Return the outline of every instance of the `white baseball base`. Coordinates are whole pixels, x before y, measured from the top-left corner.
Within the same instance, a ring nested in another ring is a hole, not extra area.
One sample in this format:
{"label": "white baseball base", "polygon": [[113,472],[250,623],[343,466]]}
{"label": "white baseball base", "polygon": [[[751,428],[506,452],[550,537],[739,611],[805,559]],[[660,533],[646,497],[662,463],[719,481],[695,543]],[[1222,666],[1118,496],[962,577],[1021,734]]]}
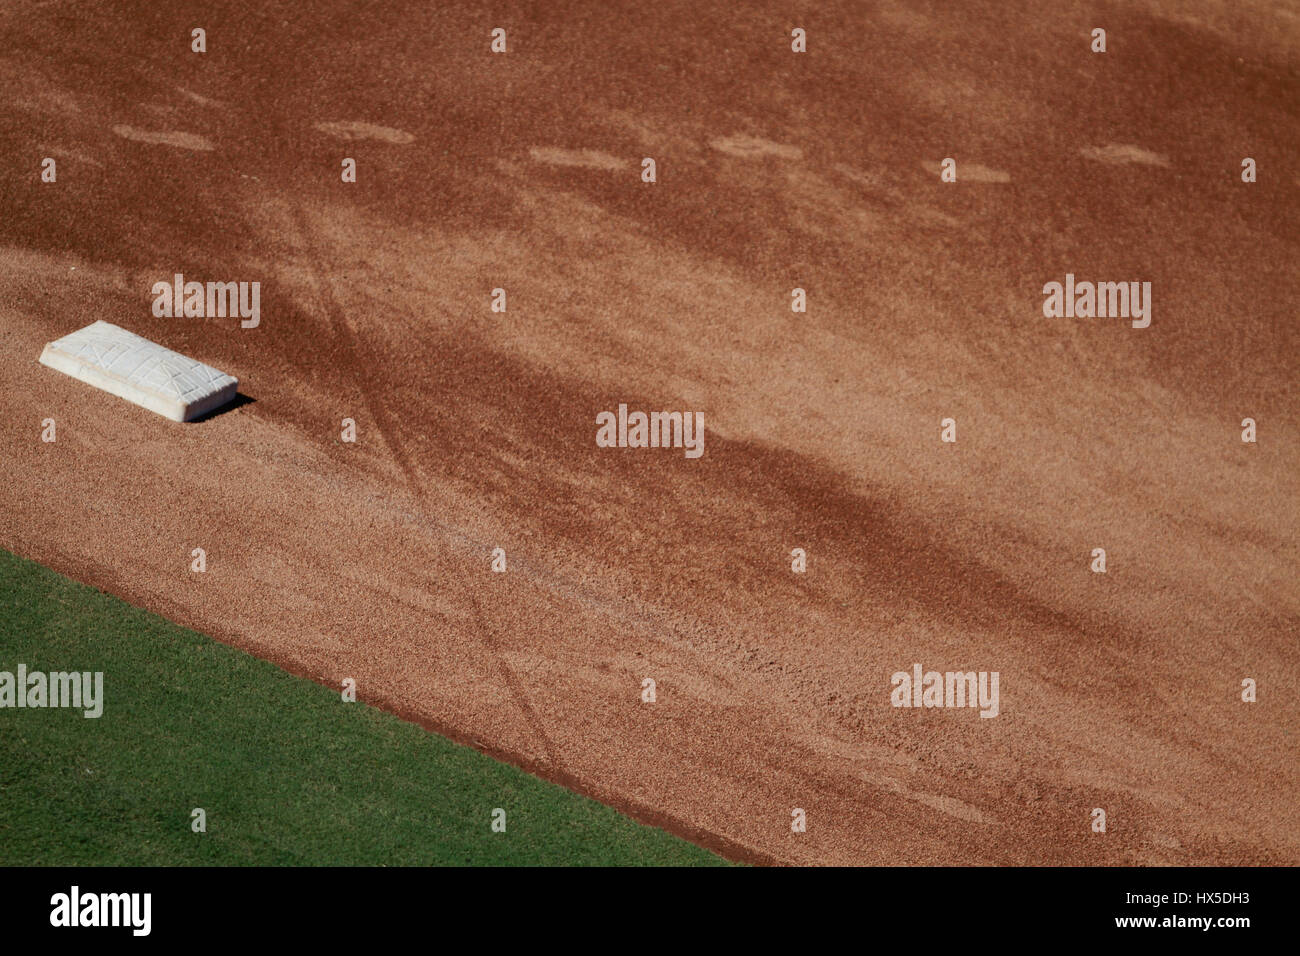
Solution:
{"label": "white baseball base", "polygon": [[105,321],[98,321],[93,324],[47,344],[40,357],[41,363],[175,421],[189,421],[236,398],[238,379]]}

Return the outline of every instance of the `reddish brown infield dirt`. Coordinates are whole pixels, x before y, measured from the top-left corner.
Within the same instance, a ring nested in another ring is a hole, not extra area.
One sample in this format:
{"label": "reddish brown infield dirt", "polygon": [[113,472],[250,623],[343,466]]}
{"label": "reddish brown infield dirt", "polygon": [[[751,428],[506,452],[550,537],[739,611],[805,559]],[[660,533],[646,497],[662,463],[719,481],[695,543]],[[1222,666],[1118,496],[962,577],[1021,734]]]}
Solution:
{"label": "reddish brown infield dirt", "polygon": [[[739,858],[801,864],[1300,863],[1300,641],[1297,312],[1300,8],[1294,3],[747,3],[429,4],[11,3],[0,9],[0,483],[0,544],[332,687],[354,676],[364,699]],[[181,426],[36,364],[43,344],[103,318],[237,375],[251,404]],[[618,406],[703,412],[706,453],[596,448],[595,414]],[[890,674],[913,667],[1000,672],[1001,713],[890,707]],[[196,281],[261,281],[261,327],[243,331],[235,318],[154,318],[150,286],[179,272]],[[1084,280],[1152,282],[1152,322],[1042,317],[1042,286],[1070,272]],[[495,26],[508,29],[508,54],[488,52]],[[1107,54],[1088,50],[1094,26],[1108,30]],[[1089,572],[1092,548],[1107,549],[1108,573]],[[951,155],[959,182],[940,183],[937,164]],[[343,417],[359,423],[355,446],[338,440]],[[207,29],[207,54],[189,52],[194,26]],[[208,572],[189,572],[192,548],[207,549]],[[810,52],[790,52],[790,29],[802,26]],[[808,290],[808,313],[791,313],[793,287]],[[1091,808],[1108,811],[1107,833],[1090,832]],[[57,159],[57,183],[39,182],[44,156]],[[508,312],[488,311],[494,287],[507,289]],[[357,159],[358,182],[340,182],[342,158]],[[958,421],[957,444],[939,441],[944,417]],[[1244,156],[1258,161],[1259,182],[1240,181]],[[1239,440],[1246,416],[1258,421],[1258,444]],[[507,574],[488,570],[496,546],[508,552]],[[794,547],[808,550],[807,574],[791,573]],[[1241,702],[1243,678],[1258,681],[1258,703]],[[57,420],[57,442],[39,441],[42,419]],[[657,160],[657,184],[640,181],[645,156]],[[794,807],[807,810],[807,833],[790,832]],[[645,677],[657,681],[658,702],[639,702]]]}

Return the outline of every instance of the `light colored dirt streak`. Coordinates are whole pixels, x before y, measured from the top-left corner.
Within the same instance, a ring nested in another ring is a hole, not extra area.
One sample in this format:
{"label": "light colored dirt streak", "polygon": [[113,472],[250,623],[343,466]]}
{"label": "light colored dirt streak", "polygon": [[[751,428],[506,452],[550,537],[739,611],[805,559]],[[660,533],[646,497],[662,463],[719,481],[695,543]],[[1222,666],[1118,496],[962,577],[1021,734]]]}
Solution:
{"label": "light colored dirt streak", "polygon": [[[189,54],[184,6],[106,3],[76,20],[1,18],[0,80],[23,95],[0,119],[8,164],[0,197],[0,381],[6,401],[0,463],[0,544],[334,687],[354,676],[363,698],[741,858],[800,863],[1300,863],[1298,729],[1296,198],[1286,170],[1296,154],[1295,19],[1268,6],[1133,5],[1107,14],[1113,53],[1090,55],[1082,6],[948,4],[939,15],[885,3],[865,25],[857,4],[820,7],[806,58],[788,52],[786,7],[578,5],[552,15],[506,8],[512,53],[493,58],[477,7],[398,3],[358,18],[306,20],[292,4],[213,6],[206,57]],[[103,317],[237,375],[254,402],[193,426],[179,427],[36,365],[43,343]],[[705,412],[706,456],[596,449],[594,416],[619,404]],[[888,675],[912,665],[1001,672],[1002,716],[890,708]],[[179,270],[198,280],[262,281],[262,326],[246,332],[234,320],[153,318],[148,288]],[[1152,328],[1111,320],[1043,320],[1041,286],[1064,275],[1154,283]],[[165,149],[115,136],[112,128],[155,129],[160,114],[215,148]],[[35,159],[46,154],[63,157],[57,185],[40,184]],[[943,185],[927,164],[955,155],[960,181]],[[364,116],[346,143],[316,126]],[[1238,182],[1243,155],[1259,160],[1260,183]],[[1238,421],[1258,419],[1261,443],[1242,445]],[[1109,551],[1108,575],[1087,572],[1089,550]],[[337,181],[341,156],[358,159],[357,184]],[[359,421],[357,446],[337,441],[342,417]],[[793,286],[809,290],[808,315],[788,311]],[[1259,704],[1238,701],[1243,676],[1259,680]],[[944,416],[960,423],[955,447],[937,441]],[[509,312],[488,312],[490,289],[508,289]],[[186,570],[195,546],[209,551],[207,575]],[[794,546],[809,550],[808,575],[789,572]],[[1094,806],[1111,817],[1105,837],[1087,830]],[[507,575],[487,571],[494,546],[510,555]],[[642,678],[657,679],[659,703],[639,704]],[[659,184],[639,182],[645,155],[658,159]],[[808,810],[808,833],[790,833],[791,808]],[[38,441],[43,418],[58,421],[58,443]]]}

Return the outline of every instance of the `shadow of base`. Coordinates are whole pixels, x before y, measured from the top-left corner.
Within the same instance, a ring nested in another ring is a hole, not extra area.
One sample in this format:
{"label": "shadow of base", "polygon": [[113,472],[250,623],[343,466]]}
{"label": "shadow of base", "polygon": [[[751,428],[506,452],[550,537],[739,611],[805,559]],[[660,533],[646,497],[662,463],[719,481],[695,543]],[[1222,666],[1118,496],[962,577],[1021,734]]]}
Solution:
{"label": "shadow of base", "polygon": [[208,411],[194,418],[189,420],[188,424],[196,424],[204,422],[247,405],[252,404],[257,400],[241,392],[237,392],[236,396],[230,401],[223,405]]}

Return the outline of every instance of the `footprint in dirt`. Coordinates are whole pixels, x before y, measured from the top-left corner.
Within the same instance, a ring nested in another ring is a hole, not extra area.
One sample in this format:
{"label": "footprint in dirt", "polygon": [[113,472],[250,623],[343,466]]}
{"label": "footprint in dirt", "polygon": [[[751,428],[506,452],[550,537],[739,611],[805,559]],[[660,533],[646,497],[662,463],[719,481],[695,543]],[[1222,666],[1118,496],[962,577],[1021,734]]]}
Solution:
{"label": "footprint in dirt", "polygon": [[314,129],[347,141],[369,139],[400,145],[412,144],[416,138],[411,134],[399,129],[362,122],[350,121],[348,122],[326,122],[314,124]]}

